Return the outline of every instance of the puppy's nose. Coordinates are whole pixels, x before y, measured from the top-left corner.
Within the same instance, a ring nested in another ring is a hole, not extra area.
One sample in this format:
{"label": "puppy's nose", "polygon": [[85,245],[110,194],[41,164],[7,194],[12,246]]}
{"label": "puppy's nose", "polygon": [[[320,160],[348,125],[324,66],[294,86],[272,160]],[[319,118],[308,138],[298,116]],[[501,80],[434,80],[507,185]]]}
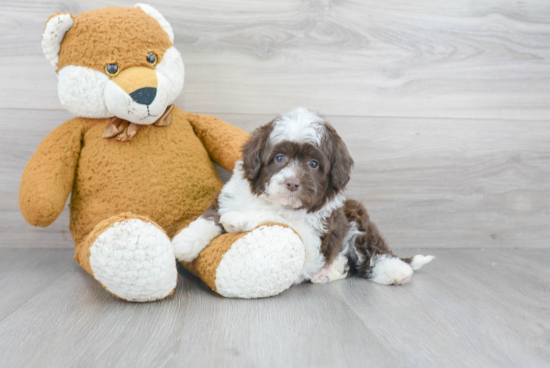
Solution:
{"label": "puppy's nose", "polygon": [[299,188],[301,183],[299,182],[301,181],[296,178],[289,178],[285,180],[285,184],[288,190],[292,192],[297,191]]}
{"label": "puppy's nose", "polygon": [[132,99],[136,102],[140,104],[146,105],[150,105],[154,100],[156,96],[157,90],[157,88],[145,87],[137,90],[129,94]]}

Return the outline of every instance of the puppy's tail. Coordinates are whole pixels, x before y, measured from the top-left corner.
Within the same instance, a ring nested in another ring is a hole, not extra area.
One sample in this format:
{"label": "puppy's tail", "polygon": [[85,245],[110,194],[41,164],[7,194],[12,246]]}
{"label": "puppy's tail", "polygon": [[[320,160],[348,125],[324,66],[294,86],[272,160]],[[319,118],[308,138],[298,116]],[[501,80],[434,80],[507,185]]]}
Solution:
{"label": "puppy's tail", "polygon": [[417,270],[421,268],[426,264],[430,262],[434,259],[435,259],[435,256],[430,255],[426,256],[420,255],[415,255],[415,256],[407,258],[401,258],[404,262],[409,263],[411,267],[413,270]]}
{"label": "puppy's tail", "polygon": [[[376,267],[391,263],[398,265],[396,257],[387,245],[384,239],[379,232],[375,224],[371,222],[366,209],[361,203],[354,200],[347,200],[344,206],[344,212],[347,219],[350,224],[350,228],[348,233],[346,246],[356,272],[360,276],[377,280]],[[412,270],[417,270],[434,259],[434,256],[429,256],[418,255],[408,258],[401,258],[402,261],[409,264]],[[388,261],[391,259],[395,259],[395,261]]]}

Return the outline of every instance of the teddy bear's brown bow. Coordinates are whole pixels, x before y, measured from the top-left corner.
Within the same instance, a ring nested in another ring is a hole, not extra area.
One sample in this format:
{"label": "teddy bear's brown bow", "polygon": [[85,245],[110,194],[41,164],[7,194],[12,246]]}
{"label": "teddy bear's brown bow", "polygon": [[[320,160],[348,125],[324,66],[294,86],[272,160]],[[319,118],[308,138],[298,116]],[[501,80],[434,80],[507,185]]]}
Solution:
{"label": "teddy bear's brown bow", "polygon": [[[125,120],[121,119],[117,117],[113,117],[109,122],[102,136],[104,138],[112,138],[118,141],[130,141],[135,137],[137,133],[140,128],[140,124],[131,123]],[[166,126],[170,124],[172,120],[171,112],[175,105],[169,105],[163,114],[153,125],[161,127]]]}

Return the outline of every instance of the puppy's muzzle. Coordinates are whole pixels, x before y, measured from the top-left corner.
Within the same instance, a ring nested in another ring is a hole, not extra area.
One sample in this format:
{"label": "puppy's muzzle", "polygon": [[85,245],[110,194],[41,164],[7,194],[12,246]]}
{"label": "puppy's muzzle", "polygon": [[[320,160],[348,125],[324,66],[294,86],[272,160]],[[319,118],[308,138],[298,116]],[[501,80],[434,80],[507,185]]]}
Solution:
{"label": "puppy's muzzle", "polygon": [[295,178],[287,178],[284,183],[289,191],[294,192],[300,189],[301,183],[299,179]]}

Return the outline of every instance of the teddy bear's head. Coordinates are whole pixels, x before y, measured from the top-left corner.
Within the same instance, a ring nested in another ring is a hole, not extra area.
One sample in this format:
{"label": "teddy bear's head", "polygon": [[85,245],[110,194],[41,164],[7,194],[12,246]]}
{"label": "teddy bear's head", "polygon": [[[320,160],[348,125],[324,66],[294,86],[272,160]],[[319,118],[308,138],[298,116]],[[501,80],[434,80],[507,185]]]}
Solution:
{"label": "teddy bear's head", "polygon": [[69,13],[59,13],[49,18],[43,33],[42,47],[47,58],[58,70],[58,91],[60,100],[67,110],[80,117],[95,118],[107,118],[115,116],[133,123],[143,125],[153,124],[165,111],[168,105],[172,103],[182,90],[184,78],[184,68],[181,56],[173,44],[174,35],[170,25],[162,15],[149,5],[139,4],[134,8],[113,7],[83,12],[74,17]]}

